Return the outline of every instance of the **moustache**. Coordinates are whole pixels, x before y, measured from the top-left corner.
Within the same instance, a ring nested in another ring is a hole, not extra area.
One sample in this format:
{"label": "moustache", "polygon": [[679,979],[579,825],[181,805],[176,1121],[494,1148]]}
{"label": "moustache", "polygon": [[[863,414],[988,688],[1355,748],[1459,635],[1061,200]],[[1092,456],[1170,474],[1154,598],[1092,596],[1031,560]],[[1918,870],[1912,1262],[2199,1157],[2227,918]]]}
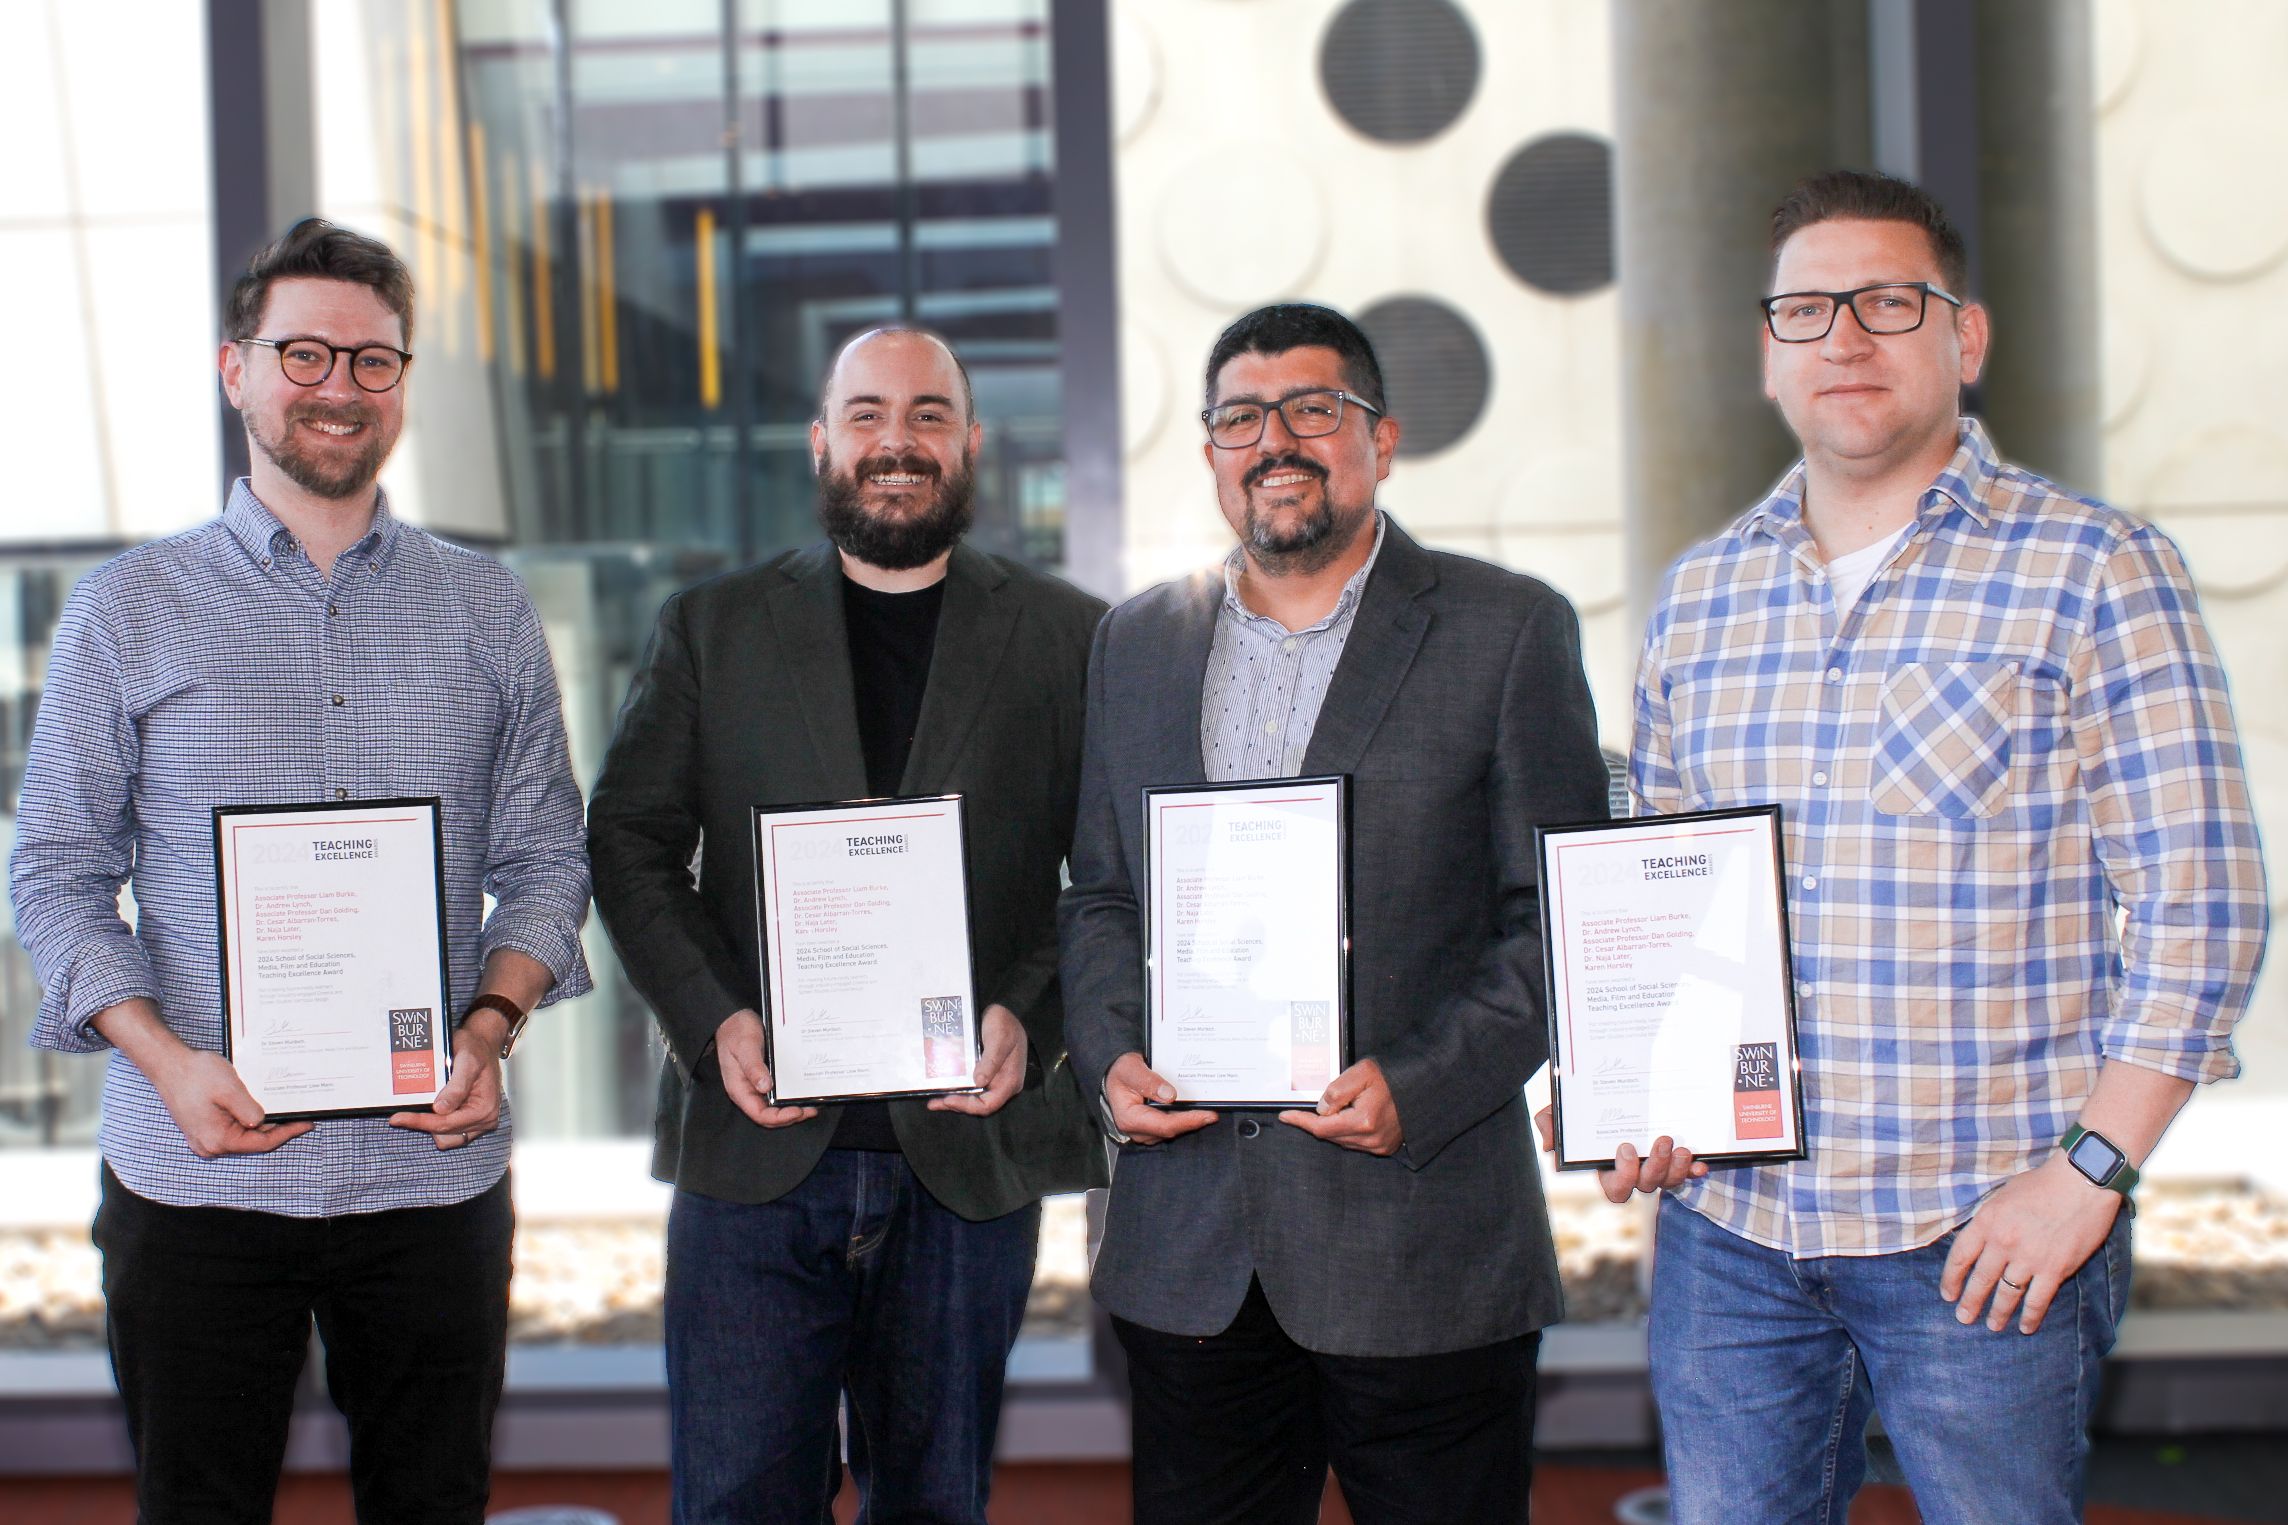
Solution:
{"label": "moustache", "polygon": [[287,415],[288,422],[312,421],[329,423],[358,425],[371,424],[377,421],[377,415],[372,409],[356,405],[331,405],[312,403],[291,409]]}
{"label": "moustache", "polygon": [[1329,473],[1315,462],[1298,455],[1288,454],[1259,461],[1244,473],[1241,482],[1243,489],[1252,489],[1270,474],[1283,471],[1303,472],[1323,482]]}
{"label": "moustache", "polygon": [[853,479],[862,482],[875,475],[891,473],[913,475],[934,479],[942,475],[942,469],[936,460],[918,451],[901,455],[881,453],[860,459],[852,468]]}

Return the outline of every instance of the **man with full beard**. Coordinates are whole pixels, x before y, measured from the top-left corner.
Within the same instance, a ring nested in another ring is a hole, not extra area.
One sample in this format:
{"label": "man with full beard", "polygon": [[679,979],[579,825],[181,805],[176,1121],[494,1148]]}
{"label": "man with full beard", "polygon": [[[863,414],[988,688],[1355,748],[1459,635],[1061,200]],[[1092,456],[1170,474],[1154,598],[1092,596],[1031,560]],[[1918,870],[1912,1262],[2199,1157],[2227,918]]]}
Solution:
{"label": "man with full beard", "polygon": [[[45,989],[32,1041],[51,1050],[108,1053],[98,1217],[109,1349],[137,1459],[141,1520],[268,1521],[313,1318],[324,1343],[328,1391],[349,1421],[351,1480],[361,1521],[480,1522],[488,1496],[491,1423],[503,1381],[510,1267],[509,1121],[500,1063],[532,1007],[589,988],[578,935],[588,902],[580,811],[547,644],[524,590],[502,565],[396,520],[375,480],[404,423],[414,296],[406,267],[378,241],[310,218],[255,257],[229,297],[219,358],[221,384],[246,425],[251,463],[217,520],[127,552],[87,575],[61,617],[27,764],[11,878],[18,927]],[[454,1062],[433,1112],[272,1123],[223,1053],[212,808],[232,804],[319,804],[419,796],[440,799]],[[132,928],[120,918],[118,892],[130,880],[139,913]]]}
{"label": "man with full beard", "polygon": [[[1520,1090],[1545,1057],[1534,825],[1603,817],[1607,790],[1572,608],[1541,582],[1417,544],[1374,502],[1400,438],[1367,337],[1331,309],[1281,304],[1243,316],[1222,333],[1207,361],[1204,453],[1238,546],[1218,569],[1145,592],[1105,618],[1092,653],[1081,802],[1062,923],[1073,1071],[1103,1107],[1121,1151],[1093,1287],[1127,1352],[1133,1396],[1135,1517],[1140,1525],[1315,1521],[1330,1461],[1360,1522],[1526,1520],[1538,1329],[1561,1316],[1556,1267]],[[1313,1107],[1264,1116],[1155,1108],[1176,1093],[1144,1060],[1142,792],[1145,787],[1331,774],[1351,778],[1349,922],[1353,1057]]]}
{"label": "man with full beard", "polygon": [[[983,1523],[1005,1367],[1032,1283],[1041,1196],[1101,1182],[1103,1155],[1064,1060],[1054,909],[1074,818],[1088,644],[1104,605],[1050,577],[964,546],[980,439],[967,372],[941,339],[913,329],[876,329],[845,344],[826,379],[811,443],[827,540],[671,597],[627,700],[590,807],[590,843],[600,915],[666,1036],[654,1172],[677,1186],[669,1226],[666,1313],[676,1522],[823,1520],[839,1481],[836,1407],[849,1399],[848,1452],[867,1518]],[[982,1019],[976,1095],[823,1106],[772,1106],[764,1045],[750,807],[960,792],[967,805],[971,940]]]}

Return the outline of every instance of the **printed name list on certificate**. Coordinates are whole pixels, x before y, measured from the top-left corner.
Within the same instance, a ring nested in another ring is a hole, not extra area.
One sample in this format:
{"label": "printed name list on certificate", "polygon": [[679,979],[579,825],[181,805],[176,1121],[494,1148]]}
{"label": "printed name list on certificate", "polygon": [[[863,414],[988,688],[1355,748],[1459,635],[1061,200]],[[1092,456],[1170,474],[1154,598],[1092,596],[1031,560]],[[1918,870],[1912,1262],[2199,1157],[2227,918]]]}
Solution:
{"label": "printed name list on certificate", "polygon": [[1543,829],[1538,833],[1559,1169],[1610,1166],[1624,1141],[1643,1155],[1662,1134],[1714,1164],[1803,1158],[1802,1113],[1778,806]]}
{"label": "printed name list on certificate", "polygon": [[769,1055],[776,1105],[973,1091],[979,1044],[969,927],[962,798],[953,796],[755,810],[760,928]]}
{"label": "printed name list on certificate", "polygon": [[1312,1107],[1348,1059],[1346,780],[1329,777],[1145,790],[1148,835],[1149,1021],[1146,1058],[1152,1069],[1176,1088],[1179,1105]]}
{"label": "printed name list on certificate", "polygon": [[440,802],[426,797],[317,806],[220,806],[213,811],[226,1053],[254,1098],[273,1120],[426,1110],[447,1079],[451,1040],[443,902]]}

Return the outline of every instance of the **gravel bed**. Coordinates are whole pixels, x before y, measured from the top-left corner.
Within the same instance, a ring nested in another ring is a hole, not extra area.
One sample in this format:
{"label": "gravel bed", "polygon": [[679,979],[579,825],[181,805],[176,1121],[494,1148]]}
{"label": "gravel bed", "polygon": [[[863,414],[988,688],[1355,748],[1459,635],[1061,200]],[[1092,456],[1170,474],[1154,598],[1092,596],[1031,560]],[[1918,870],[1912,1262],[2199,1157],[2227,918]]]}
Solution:
{"label": "gravel bed", "polygon": [[[2141,1191],[2132,1305],[2157,1309],[2288,1310],[2288,1201],[2231,1183],[2159,1182]],[[522,1343],[645,1344],[659,1341],[663,1263],[662,1222],[652,1219],[589,1223],[524,1223],[516,1236],[510,1338]],[[0,1349],[59,1350],[101,1348],[103,1334],[98,1259],[83,1229],[0,1230]],[[1639,1270],[1649,1235],[1649,1203],[1616,1208],[1597,1199],[1560,1196],[1549,1204],[1570,1316],[1577,1323],[1629,1319],[1644,1312]],[[1086,1326],[1086,1219],[1081,1198],[1053,1198],[1045,1207],[1039,1267],[1027,1315],[1029,1333],[1075,1333]]]}

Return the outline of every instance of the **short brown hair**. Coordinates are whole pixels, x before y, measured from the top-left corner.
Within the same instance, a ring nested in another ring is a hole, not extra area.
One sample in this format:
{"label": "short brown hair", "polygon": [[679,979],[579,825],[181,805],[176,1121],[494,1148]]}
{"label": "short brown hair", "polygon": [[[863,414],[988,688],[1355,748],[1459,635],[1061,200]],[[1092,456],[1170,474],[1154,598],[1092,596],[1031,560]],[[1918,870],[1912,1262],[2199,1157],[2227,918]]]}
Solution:
{"label": "short brown hair", "polygon": [[1930,240],[1942,282],[1951,294],[1968,301],[1968,255],[1964,240],[1937,200],[1922,188],[1900,178],[1874,172],[1840,169],[1815,174],[1798,183],[1773,210],[1769,252],[1775,262],[1788,239],[1806,227],[1830,220],[1902,221],[1921,228]]}
{"label": "short brown hair", "polygon": [[385,243],[316,217],[302,219],[251,259],[231,291],[224,311],[224,337],[233,343],[256,336],[272,284],[281,279],[315,278],[345,281],[369,287],[401,322],[407,347],[412,344],[414,289],[410,271]]}

